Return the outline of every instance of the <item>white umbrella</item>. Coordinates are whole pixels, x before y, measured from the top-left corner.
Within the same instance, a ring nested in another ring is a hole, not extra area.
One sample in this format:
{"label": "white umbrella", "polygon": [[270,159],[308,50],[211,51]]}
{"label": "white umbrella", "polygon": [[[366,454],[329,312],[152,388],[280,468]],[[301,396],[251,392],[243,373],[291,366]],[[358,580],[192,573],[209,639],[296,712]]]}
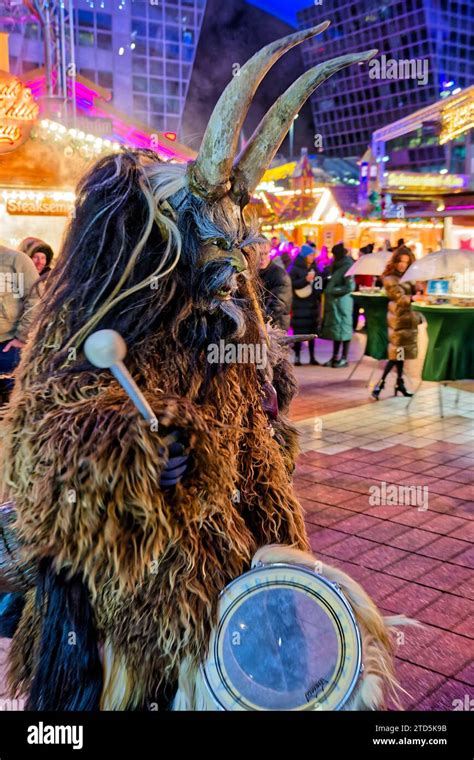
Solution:
{"label": "white umbrella", "polygon": [[413,282],[441,278],[458,274],[464,275],[465,270],[470,270],[474,271],[474,251],[467,250],[443,249],[442,250],[429,254],[415,261],[407,270],[401,278],[401,282],[409,281]]}
{"label": "white umbrella", "polygon": [[387,263],[393,254],[388,251],[378,251],[380,252],[362,255],[350,268],[345,274],[345,276],[358,275],[366,274],[367,275],[381,275],[385,269]]}

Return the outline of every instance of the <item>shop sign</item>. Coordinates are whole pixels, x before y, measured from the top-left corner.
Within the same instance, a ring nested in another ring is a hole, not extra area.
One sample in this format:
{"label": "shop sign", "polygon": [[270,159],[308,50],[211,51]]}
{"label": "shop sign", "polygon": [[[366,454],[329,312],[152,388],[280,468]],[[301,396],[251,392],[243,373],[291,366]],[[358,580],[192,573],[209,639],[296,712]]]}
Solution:
{"label": "shop sign", "polygon": [[50,216],[70,216],[74,206],[73,202],[66,200],[56,200],[52,198],[43,197],[32,199],[9,198],[6,202],[6,211],[11,215],[27,215]]}
{"label": "shop sign", "polygon": [[29,136],[32,127],[38,116],[39,106],[34,100],[30,89],[25,86],[20,80],[6,72],[0,71],[0,154],[9,152],[20,146]]}

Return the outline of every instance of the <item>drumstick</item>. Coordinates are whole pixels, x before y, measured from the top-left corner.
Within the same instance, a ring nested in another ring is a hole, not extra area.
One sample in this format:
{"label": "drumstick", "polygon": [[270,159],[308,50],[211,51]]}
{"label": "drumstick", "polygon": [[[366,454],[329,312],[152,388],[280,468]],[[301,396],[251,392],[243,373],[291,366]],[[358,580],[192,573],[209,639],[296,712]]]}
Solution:
{"label": "drumstick", "polygon": [[127,352],[127,346],[122,336],[114,330],[104,329],[92,333],[84,343],[84,352],[90,363],[99,368],[108,368],[120,384],[145,420],[149,422],[156,422],[156,417],[147,401],[130,374],[123,362]]}
{"label": "drumstick", "polygon": [[278,338],[278,342],[282,345],[287,345],[293,343],[306,341],[315,339],[318,337],[317,334],[304,334],[300,335],[293,335],[283,336]]}

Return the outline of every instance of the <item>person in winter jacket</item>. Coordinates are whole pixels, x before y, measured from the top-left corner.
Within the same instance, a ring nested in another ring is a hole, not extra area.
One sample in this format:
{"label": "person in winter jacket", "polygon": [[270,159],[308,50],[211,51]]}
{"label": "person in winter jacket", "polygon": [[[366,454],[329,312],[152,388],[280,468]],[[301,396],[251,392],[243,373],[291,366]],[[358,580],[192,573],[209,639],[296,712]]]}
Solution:
{"label": "person in winter jacket", "polygon": [[[293,293],[293,306],[291,324],[295,335],[304,334],[318,333],[320,325],[320,306],[322,287],[322,279],[319,275],[316,265],[314,261],[316,248],[309,245],[303,245],[290,271]],[[319,364],[315,356],[315,339],[308,341],[310,360],[310,364],[315,365]],[[301,343],[294,343],[295,365],[300,366]]]}
{"label": "person in winter jacket", "polygon": [[[333,354],[331,358],[325,365],[331,367],[343,367],[348,365],[347,357],[352,336],[353,314],[353,307],[351,293],[355,287],[354,278],[344,276],[354,262],[341,242],[331,248],[334,258],[333,262],[326,271],[325,275],[327,279],[324,292],[325,296],[323,325],[321,337],[333,341]],[[342,347],[342,355],[338,356]]]}
{"label": "person in winter jacket", "polygon": [[34,308],[40,300],[34,286],[38,278],[38,272],[30,258],[25,253],[0,246],[0,405],[7,402],[10,393],[13,387],[13,381],[9,376],[19,363],[21,350],[25,344],[34,316]]}
{"label": "person in winter jacket", "polygon": [[404,360],[417,358],[417,339],[420,316],[411,311],[411,302],[416,299],[414,284],[407,282],[399,282],[402,276],[415,259],[411,250],[405,246],[401,246],[395,251],[390,259],[382,276],[383,286],[389,299],[387,316],[389,345],[388,350],[388,361],[384,369],[382,377],[372,391],[372,397],[377,400],[385,384],[385,379],[395,366],[397,371],[397,381],[395,387],[395,396],[400,392],[404,396],[413,396],[406,389],[403,378]]}
{"label": "person in winter jacket", "polygon": [[274,325],[286,332],[290,325],[290,318],[292,303],[292,290],[291,279],[283,267],[278,263],[270,258],[270,243],[264,243],[260,249],[260,276],[263,287],[263,298],[266,315]]}

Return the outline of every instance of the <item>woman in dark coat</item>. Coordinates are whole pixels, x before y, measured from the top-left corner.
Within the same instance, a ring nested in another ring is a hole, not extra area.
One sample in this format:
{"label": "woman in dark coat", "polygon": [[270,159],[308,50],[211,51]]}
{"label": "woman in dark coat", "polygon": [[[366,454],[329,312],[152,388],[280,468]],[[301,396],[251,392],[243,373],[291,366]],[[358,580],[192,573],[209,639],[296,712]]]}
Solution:
{"label": "woman in dark coat", "polygon": [[[353,329],[353,306],[351,294],[355,287],[354,278],[344,276],[354,262],[341,242],[332,248],[334,260],[325,273],[327,280],[324,291],[325,297],[323,325],[321,337],[333,341],[333,357],[324,365],[331,367],[343,367],[349,365],[347,360]],[[338,356],[342,345],[342,356]]]}
{"label": "woman in dark coat", "polygon": [[[302,247],[289,272],[292,281],[293,297],[291,326],[295,335],[313,333],[318,333],[320,324],[320,306],[322,279],[319,274],[314,261],[316,249],[306,244]],[[308,341],[310,360],[310,364],[315,365],[319,364],[315,357],[315,339]],[[301,343],[294,343],[295,365],[300,365]]]}
{"label": "woman in dark coat", "polygon": [[414,285],[408,282],[401,283],[400,279],[416,258],[408,247],[402,246],[395,251],[382,276],[383,286],[389,299],[387,317],[389,346],[388,347],[388,360],[381,379],[374,388],[372,392],[372,397],[378,400],[381,391],[384,387],[386,377],[395,366],[397,370],[397,381],[395,387],[395,396],[400,391],[403,396],[413,396],[406,389],[403,378],[404,359],[413,359],[417,358],[417,339],[418,325],[420,320],[419,315],[411,312],[411,302],[416,299]]}

